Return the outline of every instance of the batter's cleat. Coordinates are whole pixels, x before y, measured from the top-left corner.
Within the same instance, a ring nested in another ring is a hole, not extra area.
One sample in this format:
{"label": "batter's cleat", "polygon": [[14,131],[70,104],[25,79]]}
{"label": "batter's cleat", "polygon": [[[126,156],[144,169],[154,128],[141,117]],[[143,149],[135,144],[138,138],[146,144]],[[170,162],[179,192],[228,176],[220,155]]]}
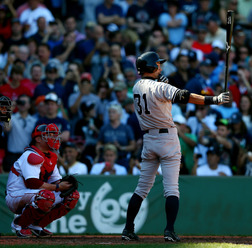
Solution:
{"label": "batter's cleat", "polygon": [[23,228],[17,224],[16,225],[17,219],[19,217],[16,217],[11,224],[11,229],[12,227],[13,232],[15,232],[18,237],[21,238],[28,238],[32,237],[32,233],[30,229],[28,228]]}
{"label": "batter's cleat", "polygon": [[130,231],[126,229],[124,229],[122,235],[122,240],[133,241],[133,240],[135,241],[139,241],[139,237],[133,232],[135,231]]}
{"label": "batter's cleat", "polygon": [[164,237],[165,241],[176,242],[180,242],[180,240],[181,240],[179,236],[176,235],[174,231],[165,230],[164,233]]}
{"label": "batter's cleat", "polygon": [[53,233],[46,229],[38,226],[35,226],[31,224],[30,226],[29,224],[29,227],[32,233],[36,236],[41,238],[46,237],[50,237],[54,234]]}

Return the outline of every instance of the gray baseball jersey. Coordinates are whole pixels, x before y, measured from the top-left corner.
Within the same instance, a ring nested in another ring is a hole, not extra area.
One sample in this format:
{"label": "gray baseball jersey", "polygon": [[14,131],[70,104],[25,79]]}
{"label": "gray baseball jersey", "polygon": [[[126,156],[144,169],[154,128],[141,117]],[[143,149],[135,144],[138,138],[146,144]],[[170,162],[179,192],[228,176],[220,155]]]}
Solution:
{"label": "gray baseball jersey", "polygon": [[142,130],[157,129],[165,128],[170,127],[176,127],[173,121],[171,112],[172,108],[172,102],[176,94],[179,89],[168,84],[160,82],[157,82],[151,79],[142,79],[137,82],[133,88],[134,100],[134,104],[135,110],[140,126]]}
{"label": "gray baseball jersey", "polygon": [[[135,110],[141,129],[148,132],[143,136],[143,143],[141,169],[141,173],[135,193],[142,197],[144,199],[148,194],[155,180],[156,173],[160,163],[163,177],[164,195],[166,197],[173,195],[179,197],[178,182],[181,154],[180,149],[180,145],[177,133],[177,129],[173,121],[171,111],[172,107],[172,103],[179,89],[168,84],[155,81],[151,79],[142,79],[137,82],[133,89]],[[161,128],[167,130],[166,132],[160,132]]]}

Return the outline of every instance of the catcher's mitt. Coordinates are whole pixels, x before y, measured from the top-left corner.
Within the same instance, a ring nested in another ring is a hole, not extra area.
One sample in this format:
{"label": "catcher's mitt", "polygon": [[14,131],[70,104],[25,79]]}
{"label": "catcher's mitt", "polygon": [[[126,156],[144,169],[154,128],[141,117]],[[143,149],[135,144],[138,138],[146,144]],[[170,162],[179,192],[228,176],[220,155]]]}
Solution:
{"label": "catcher's mitt", "polygon": [[70,183],[71,184],[73,185],[67,190],[61,192],[60,197],[63,197],[61,198],[68,196],[73,192],[78,189],[78,182],[76,178],[72,175],[66,175],[68,176],[64,176],[61,180],[61,182],[64,181],[66,181]]}

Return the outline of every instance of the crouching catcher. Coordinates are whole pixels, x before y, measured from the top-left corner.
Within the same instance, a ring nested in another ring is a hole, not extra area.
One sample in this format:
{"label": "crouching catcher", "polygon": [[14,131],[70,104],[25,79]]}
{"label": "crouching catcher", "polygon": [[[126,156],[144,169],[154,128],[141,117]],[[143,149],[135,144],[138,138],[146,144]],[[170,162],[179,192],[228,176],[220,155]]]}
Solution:
{"label": "crouching catcher", "polygon": [[30,145],[21,156],[14,164],[9,175],[7,184],[6,197],[6,203],[10,210],[17,215],[11,224],[12,229],[15,231],[18,237],[31,237],[33,234],[39,237],[52,236],[51,232],[44,228],[53,221],[65,215],[76,206],[79,198],[79,192],[77,191],[78,183],[77,181],[61,180],[61,176],[57,167],[57,156],[56,152],[60,146],[60,132],[58,128],[55,124],[43,124],[36,127],[32,134],[32,140]]}

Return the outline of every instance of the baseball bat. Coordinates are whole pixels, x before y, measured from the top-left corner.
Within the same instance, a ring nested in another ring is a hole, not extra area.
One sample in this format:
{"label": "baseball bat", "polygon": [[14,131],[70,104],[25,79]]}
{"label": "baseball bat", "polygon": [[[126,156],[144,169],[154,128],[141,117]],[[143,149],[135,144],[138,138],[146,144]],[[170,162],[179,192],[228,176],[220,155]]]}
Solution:
{"label": "baseball bat", "polygon": [[232,10],[228,10],[227,13],[227,17],[226,34],[226,52],[225,75],[225,83],[224,92],[228,91],[227,90],[228,77],[229,63],[229,56],[231,45],[232,36],[233,30],[234,16],[234,12]]}

